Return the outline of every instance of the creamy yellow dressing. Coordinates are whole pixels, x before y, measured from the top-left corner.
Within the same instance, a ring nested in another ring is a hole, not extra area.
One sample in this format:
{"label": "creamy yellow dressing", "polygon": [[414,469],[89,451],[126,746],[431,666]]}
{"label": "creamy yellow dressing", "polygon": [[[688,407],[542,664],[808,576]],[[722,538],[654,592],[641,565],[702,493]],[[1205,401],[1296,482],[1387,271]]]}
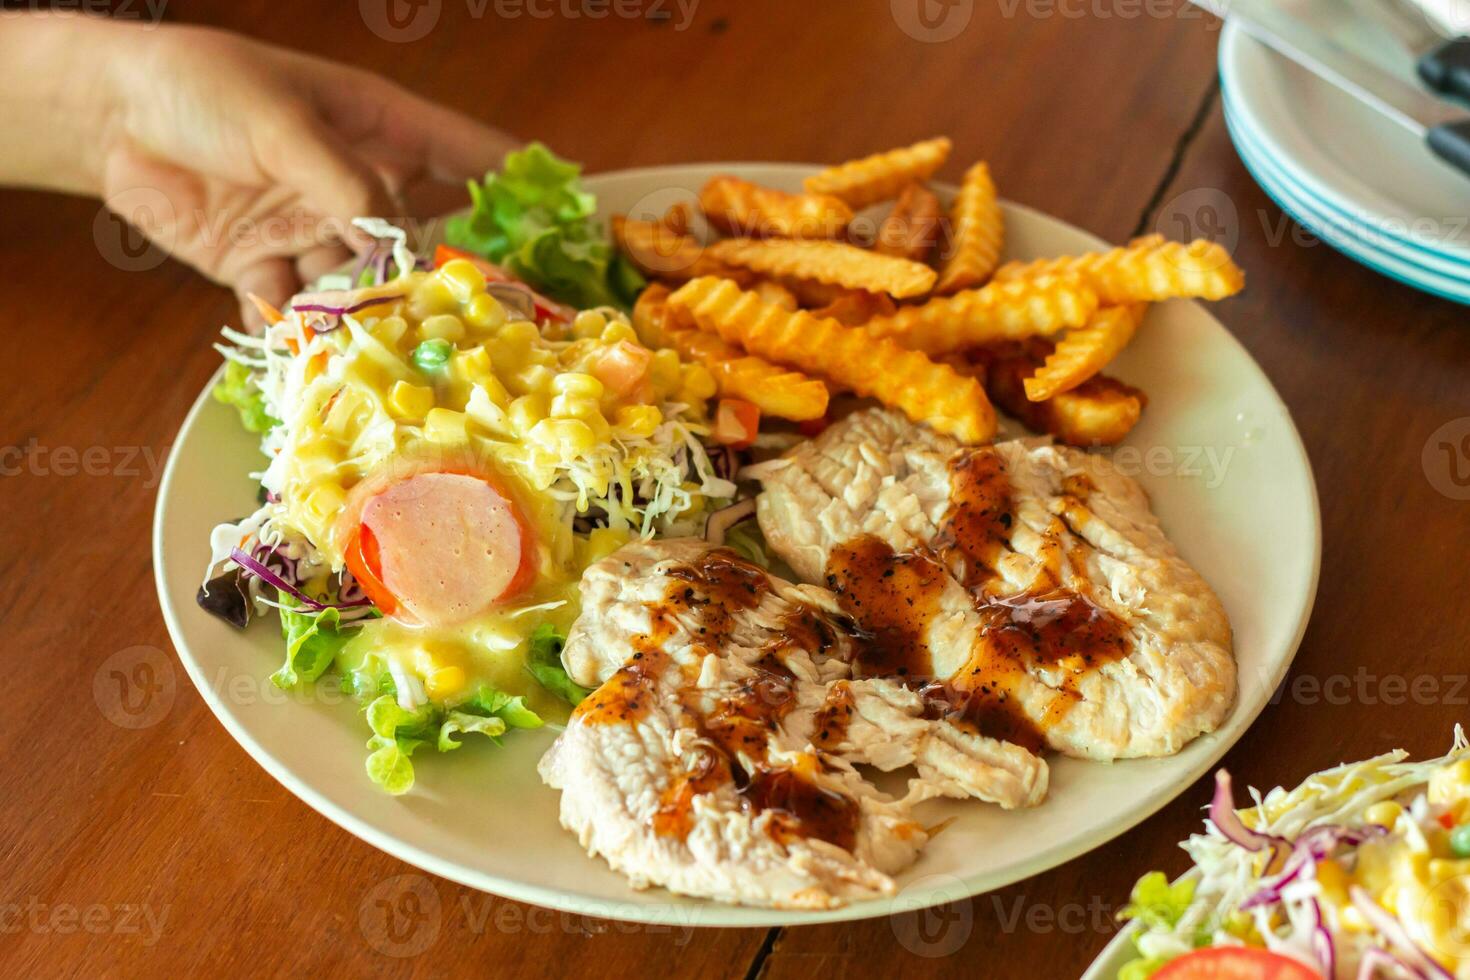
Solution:
{"label": "creamy yellow dressing", "polygon": [[[288,436],[265,479],[282,500],[281,531],[306,536],[335,570],[344,565],[354,488],[364,481],[392,483],[394,473],[424,460],[491,474],[516,501],[533,531],[536,575],[530,590],[453,628],[416,628],[385,619],[366,624],[341,656],[344,673],[375,653],[422,680],[430,701],[450,705],[486,684],[527,697],[531,708],[549,718],[565,717],[567,707],[533,681],[525,671],[526,639],[544,622],[564,633],[578,612],[576,584],[585,566],[651,526],[650,487],[663,517],[697,517],[707,505],[697,486],[687,482],[672,459],[675,449],[708,433],[706,400],[715,393],[715,381],[703,366],[683,362],[674,350],[644,348],[624,316],[614,311],[582,311],[569,325],[540,327],[512,317],[486,289],[482,273],[466,260],[453,260],[432,273],[419,272],[366,295],[397,295],[347,318],[336,331],[313,333],[311,315],[287,317],[270,335],[293,351],[278,401],[287,418]],[[574,519],[594,511],[603,527],[588,535],[575,532]],[[437,358],[425,361],[426,341]]]}

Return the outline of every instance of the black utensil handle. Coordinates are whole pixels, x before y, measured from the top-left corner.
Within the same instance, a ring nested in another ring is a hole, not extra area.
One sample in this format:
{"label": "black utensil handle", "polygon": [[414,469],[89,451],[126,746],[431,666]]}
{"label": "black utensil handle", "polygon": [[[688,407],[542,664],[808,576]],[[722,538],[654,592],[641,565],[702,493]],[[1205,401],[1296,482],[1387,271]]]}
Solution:
{"label": "black utensil handle", "polygon": [[1417,66],[1420,77],[1433,89],[1441,93],[1470,99],[1470,37],[1458,37],[1446,41],[1431,49],[1421,56]]}
{"label": "black utensil handle", "polygon": [[1470,177],[1470,119],[1458,122],[1442,124],[1428,130],[1427,141],[1434,153],[1466,175]]}

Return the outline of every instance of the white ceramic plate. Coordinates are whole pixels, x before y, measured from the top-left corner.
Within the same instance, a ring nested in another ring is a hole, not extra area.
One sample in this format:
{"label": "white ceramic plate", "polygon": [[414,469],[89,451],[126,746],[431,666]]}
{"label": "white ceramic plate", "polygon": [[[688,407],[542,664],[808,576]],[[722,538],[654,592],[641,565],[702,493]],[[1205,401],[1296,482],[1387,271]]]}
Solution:
{"label": "white ceramic plate", "polygon": [[[1470,269],[1470,179],[1440,161],[1415,137],[1378,113],[1257,42],[1229,22],[1223,30],[1218,59],[1223,90],[1237,116],[1294,185],[1307,190],[1360,229],[1358,236],[1375,242],[1395,241]],[[1389,53],[1373,59],[1403,75],[1413,67]],[[1374,48],[1348,35],[1338,39],[1372,56]]]}
{"label": "white ceramic plate", "polygon": [[1365,266],[1404,284],[1459,303],[1470,304],[1470,267],[1465,267],[1457,276],[1442,273],[1430,253],[1401,246],[1390,249],[1385,241],[1376,242],[1356,237],[1357,225],[1325,209],[1322,203],[1292,184],[1266,152],[1256,143],[1246,126],[1240,122],[1227,98],[1225,112],[1228,129],[1241,159],[1259,185],[1292,219],[1332,247]]}
{"label": "white ceramic plate", "polygon": [[[517,733],[500,747],[481,745],[416,760],[417,783],[412,793],[397,799],[378,792],[362,772],[367,728],[355,706],[333,697],[271,694],[266,678],[283,655],[275,624],[261,621],[242,634],[199,610],[194,602],[213,524],[253,510],[255,488],[245,474],[259,466],[258,449],[230,410],[202,393],[177,436],[161,486],[155,518],[154,560],[161,605],[182,663],[224,726],[261,765],[310,806],[369,843],[426,871],[505,897],[577,912],[633,920],[715,926],[762,926],[864,918],[959,899],[1039,873],[1103,843],[1152,814],[1209,769],[1255,718],[1285,674],[1304,630],[1314,597],[1320,556],[1319,508],[1309,464],[1288,412],[1258,366],[1220,323],[1196,303],[1173,302],[1158,307],[1115,367],[1117,375],[1146,389],[1151,400],[1143,421],[1114,459],[1141,479],[1173,540],[1218,591],[1233,621],[1240,677],[1239,701],[1222,729],[1171,758],[1104,765],[1054,758],[1051,799],[1036,810],[1008,813],[980,804],[934,802],[926,819],[956,818],[903,877],[898,898],[818,913],[720,906],[655,890],[636,892],[601,862],[588,858],[557,822],[557,794],[539,784],[534,765],[554,732]],[[796,190],[811,167],[768,164],[720,164],[647,169],[596,176],[586,181],[607,213],[664,208],[721,171]],[[1007,206],[1009,256],[1062,255],[1102,246],[1096,238],[1027,208]]]}
{"label": "white ceramic plate", "polygon": [[1118,974],[1125,965],[1137,957],[1131,938],[1138,929],[1136,922],[1121,930],[1109,943],[1089,967],[1079,980],[1116,980]]}

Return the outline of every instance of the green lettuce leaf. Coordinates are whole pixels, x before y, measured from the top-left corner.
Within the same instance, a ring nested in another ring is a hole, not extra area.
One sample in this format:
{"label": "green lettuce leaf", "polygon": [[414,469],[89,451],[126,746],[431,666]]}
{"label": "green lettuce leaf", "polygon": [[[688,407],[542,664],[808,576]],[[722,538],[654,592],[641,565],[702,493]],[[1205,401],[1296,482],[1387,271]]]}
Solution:
{"label": "green lettuce leaf", "polygon": [[1172,885],[1163,873],[1155,871],[1143,876],[1133,888],[1128,905],[1119,913],[1119,918],[1125,920],[1138,919],[1146,928],[1166,930],[1173,929],[1184,915],[1193,899],[1196,885],[1194,878],[1185,878]]}
{"label": "green lettuce leaf", "polygon": [[471,213],[452,217],[445,227],[448,244],[477,253],[504,266],[512,274],[553,297],[580,308],[608,305],[628,308],[645,283],[637,271],[618,257],[595,219],[596,198],[582,189],[579,166],[559,158],[541,143],[532,143],[523,150],[507,154],[501,171],[487,174],[482,183],[470,182]]}
{"label": "green lettuce leaf", "polygon": [[537,728],[544,724],[540,716],[526,706],[523,697],[510,695],[488,685],[480,687],[474,696],[451,709],[440,728],[437,741],[439,751],[451,751],[462,744],[451,736],[460,732],[480,732],[497,742],[499,737],[508,728]]}
{"label": "green lettuce leaf", "polygon": [[286,594],[277,592],[283,607],[280,611],[282,633],[287,645],[285,662],[271,677],[271,681],[280,689],[289,689],[304,681],[309,682],[317,680],[331,665],[351,635],[340,628],[340,618],[338,610],[330,608],[318,613],[302,609]]}
{"label": "green lettuce leaf", "polygon": [[214,388],[212,394],[216,401],[236,408],[244,427],[250,432],[263,434],[281,423],[269,415],[265,408],[264,397],[251,370],[243,365],[233,361],[227,361],[222,379]]}
{"label": "green lettuce leaf", "polygon": [[436,736],[442,712],[431,705],[424,705],[413,711],[402,708],[393,695],[384,694],[369,703],[366,710],[367,719],[373,734],[367,743],[370,753],[366,761],[366,770],[370,779],[392,795],[400,795],[411,789],[414,782],[414,771],[410,758],[415,750]]}
{"label": "green lettuce leaf", "polygon": [[724,544],[742,557],[763,568],[769,570],[772,564],[766,550],[766,543],[758,522],[754,518],[736,524],[726,532]]}
{"label": "green lettuce leaf", "polygon": [[527,660],[527,669],[536,681],[549,691],[573,705],[579,704],[591,691],[571,681],[561,662],[561,652],[565,644],[565,637],[557,632],[550,624],[543,623],[530,636]]}

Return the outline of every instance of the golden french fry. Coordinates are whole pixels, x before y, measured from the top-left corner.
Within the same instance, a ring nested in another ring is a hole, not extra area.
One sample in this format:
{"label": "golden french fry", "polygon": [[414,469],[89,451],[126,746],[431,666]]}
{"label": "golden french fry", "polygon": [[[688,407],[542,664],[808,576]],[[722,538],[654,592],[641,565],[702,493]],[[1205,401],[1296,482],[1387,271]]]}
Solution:
{"label": "golden french fry", "polygon": [[1222,246],[1202,239],[1187,244],[1165,241],[1157,236],[1149,236],[1129,245],[1104,252],[1026,262],[1010,262],[996,271],[996,280],[1009,280],[1066,272],[1077,272],[1095,289],[1104,305],[1159,301],[1179,297],[1215,300],[1232,295],[1244,287],[1244,274]]}
{"label": "golden french fry", "polygon": [[828,194],[840,198],[856,209],[893,197],[907,184],[928,179],[941,167],[949,155],[951,143],[947,137],[938,137],[847,162],[824,170],[806,179],[803,187],[811,194]]}
{"label": "golden french fry", "polygon": [[800,305],[797,296],[789,289],[779,282],[768,279],[763,279],[756,282],[752,288],[763,301],[790,310],[796,310]]}
{"label": "golden french fry", "polygon": [[893,315],[898,310],[892,299],[885,294],[852,289],[842,294],[820,308],[813,310],[813,315],[822,318],[834,319],[847,326],[860,326],[875,318]]}
{"label": "golden french fry", "polygon": [[673,348],[683,359],[700,362],[713,374],[721,395],[753,402],[765,415],[800,421],[822,418],[828,409],[829,391],[822,381],[778,366],[758,357],[748,355],[716,334],[698,330],[682,311],[668,306],[669,290],[665,285],[655,283],[648,286],[639,297],[633,312],[633,324],[645,346]]}
{"label": "golden french fry", "polygon": [[1144,392],[1106,375],[1096,375],[1075,388],[1058,394],[1043,402],[1032,402],[1026,396],[1023,383],[1050,355],[1054,346],[1046,340],[1034,339],[1022,345],[1006,345],[1023,349],[976,352],[984,368],[985,387],[992,401],[1001,409],[1034,431],[1049,433],[1066,444],[1083,447],[1114,444],[1122,440],[1139,421],[1148,400]]}
{"label": "golden french fry", "polygon": [[769,275],[814,279],[822,282],[851,288],[885,292],[899,298],[923,294],[933,286],[936,275],[933,269],[920,263],[875,253],[841,242],[786,239],[726,239],[708,246],[706,253],[717,261]]}
{"label": "golden french fry", "polygon": [[1100,309],[1085,326],[1067,332],[1057,343],[1053,352],[1036,372],[1024,381],[1025,395],[1032,401],[1044,401],[1059,393],[1076,387],[1102,370],[1131,340],[1146,310],[1144,303]]}
{"label": "golden french fry", "polygon": [[861,395],[898,408],[911,418],[971,444],[985,441],[994,434],[995,415],[980,383],[926,357],[863,331],[843,326],[835,320],[818,318],[806,311],[789,311],[764,303],[754,293],[743,291],[733,282],[703,276],[684,285],[669,297],[670,307],[685,310],[701,329],[717,333],[728,343],[742,345],[748,352],[824,377]]}
{"label": "golden french fry", "polygon": [[675,235],[687,235],[690,231],[692,215],[692,207],[688,201],[680,201],[670,206],[658,220],[658,223]]}
{"label": "golden french fry", "polygon": [[843,201],[830,195],[793,194],[765,187],[730,176],[716,176],[705,184],[699,195],[700,207],[712,226],[726,235],[812,239],[828,239],[840,237],[853,217],[853,210]]}
{"label": "golden french fry", "polygon": [[877,318],[864,325],[871,335],[890,338],[905,347],[931,354],[943,353],[1032,336],[1047,335],[1086,324],[1098,308],[1098,296],[1073,274],[990,284],[977,290],[967,290],[918,305],[900,307],[893,315]]}
{"label": "golden french fry", "polygon": [[925,261],[937,242],[942,214],[942,206],[937,196],[921,183],[910,183],[900,194],[893,208],[880,225],[873,247],[879,253],[920,262]]}
{"label": "golden french fry", "polygon": [[985,282],[995,270],[1003,243],[1004,224],[995,186],[986,163],[982,162],[974,165],[967,171],[950,211],[951,224],[949,253],[941,267],[936,292],[947,293],[980,285]]}
{"label": "golden french fry", "polygon": [[660,221],[642,221],[619,215],[612,220],[613,238],[618,247],[641,272],[651,277],[679,282],[701,275],[717,275],[748,281],[752,278],[748,273],[723,264],[709,255],[707,249],[690,236],[673,231]]}

